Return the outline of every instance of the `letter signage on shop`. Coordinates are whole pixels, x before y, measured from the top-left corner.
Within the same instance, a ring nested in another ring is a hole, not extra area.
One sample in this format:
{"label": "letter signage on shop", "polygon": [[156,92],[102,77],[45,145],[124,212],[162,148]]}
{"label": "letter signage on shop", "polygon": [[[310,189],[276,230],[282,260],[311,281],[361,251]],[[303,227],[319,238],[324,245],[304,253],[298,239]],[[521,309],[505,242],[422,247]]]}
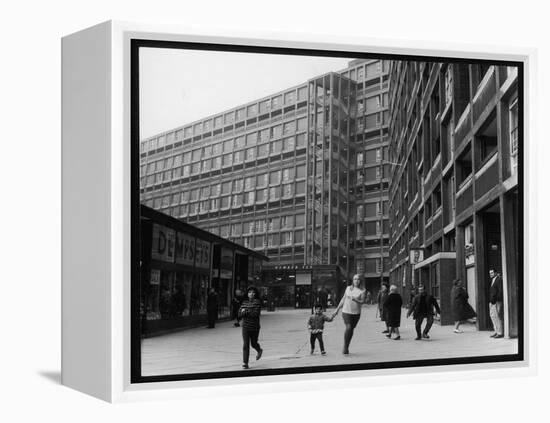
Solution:
{"label": "letter signage on shop", "polygon": [[153,237],[151,257],[155,260],[170,262],[174,262],[175,244],[175,231],[160,225],[154,224],[153,227]]}

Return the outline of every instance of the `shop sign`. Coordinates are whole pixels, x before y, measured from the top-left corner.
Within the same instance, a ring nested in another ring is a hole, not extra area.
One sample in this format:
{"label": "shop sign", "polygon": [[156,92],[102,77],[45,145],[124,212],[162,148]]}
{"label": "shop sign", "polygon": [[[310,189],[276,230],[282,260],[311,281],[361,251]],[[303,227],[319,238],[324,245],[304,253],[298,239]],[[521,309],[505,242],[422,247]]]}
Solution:
{"label": "shop sign", "polygon": [[174,262],[175,246],[175,232],[173,229],[167,228],[161,225],[155,224],[153,226],[153,234],[152,251],[151,255],[152,259],[161,261],[170,262]]}
{"label": "shop sign", "polygon": [[210,256],[211,246],[209,242],[198,239],[196,241],[196,247],[195,264],[197,268],[209,269],[210,265]]}
{"label": "shop sign", "polygon": [[221,269],[220,272],[220,279],[232,279],[232,271],[223,269]]}
{"label": "shop sign", "polygon": [[310,285],[312,284],[311,279],[311,274],[309,273],[297,273],[296,276],[296,285]]}
{"label": "shop sign", "polygon": [[194,266],[195,254],[195,238],[179,232],[177,233],[176,248],[176,253],[175,255],[176,259],[176,263],[190,266]]}
{"label": "shop sign", "polygon": [[311,270],[313,266],[309,265],[277,265],[273,267],[276,270]]}
{"label": "shop sign", "polygon": [[150,280],[150,284],[153,285],[159,285],[160,283],[160,270],[156,269],[152,269],[151,271]]}
{"label": "shop sign", "polygon": [[424,251],[421,249],[411,249],[410,251],[410,255],[409,260],[412,265],[418,264],[424,260]]}

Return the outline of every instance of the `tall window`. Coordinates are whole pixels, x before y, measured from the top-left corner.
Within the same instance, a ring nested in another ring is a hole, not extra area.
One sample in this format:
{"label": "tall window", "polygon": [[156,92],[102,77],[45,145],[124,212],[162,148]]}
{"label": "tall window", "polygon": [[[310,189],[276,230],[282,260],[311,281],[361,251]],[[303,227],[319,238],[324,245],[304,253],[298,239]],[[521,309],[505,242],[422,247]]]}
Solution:
{"label": "tall window", "polygon": [[518,104],[516,99],[510,107],[510,114],[509,118],[510,126],[510,150],[511,172],[512,175],[517,172],[518,154]]}

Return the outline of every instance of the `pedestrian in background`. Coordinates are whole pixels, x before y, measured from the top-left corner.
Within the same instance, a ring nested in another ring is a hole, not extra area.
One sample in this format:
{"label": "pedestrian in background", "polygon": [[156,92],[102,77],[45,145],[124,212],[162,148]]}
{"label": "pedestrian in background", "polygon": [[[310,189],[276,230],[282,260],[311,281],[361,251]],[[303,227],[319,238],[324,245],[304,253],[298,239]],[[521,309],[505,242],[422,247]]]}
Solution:
{"label": "pedestrian in background", "polygon": [[240,307],[244,299],[242,292],[240,289],[236,289],[232,301],[232,319],[235,320],[234,324],[235,328],[240,326],[239,320],[240,321],[238,314]]}
{"label": "pedestrian in background", "polygon": [[325,350],[322,336],[324,328],[324,323],[333,321],[334,316],[329,317],[323,314],[323,308],[321,304],[315,304],[315,311],[313,315],[308,319],[308,324],[307,324],[310,334],[311,354],[313,354],[315,349],[315,341],[318,340],[320,349],[322,355],[326,354]]}
{"label": "pedestrian in background", "polygon": [[384,303],[384,307],[386,310],[386,315],[387,319],[386,323],[389,327],[389,331],[386,336],[391,339],[392,333],[396,334],[395,340],[400,340],[400,333],[399,331],[401,315],[401,310],[403,303],[401,295],[397,291],[397,285],[391,285],[389,290],[389,294],[386,299]]}
{"label": "pedestrian in background", "polygon": [[503,329],[503,292],[502,279],[498,273],[492,268],[489,272],[491,282],[489,296],[489,306],[490,316],[493,324],[494,334],[490,336],[493,338],[504,338]]}
{"label": "pedestrian in background", "polygon": [[463,321],[470,319],[476,316],[476,314],[474,310],[471,306],[468,301],[469,296],[464,288],[462,283],[460,279],[456,279],[453,283],[453,287],[451,290],[451,302],[452,308],[453,318],[455,322],[454,333],[460,333],[464,332],[459,328]]}
{"label": "pedestrian in background", "polygon": [[258,342],[258,340],[260,329],[260,324],[261,302],[259,298],[259,293],[256,287],[252,286],[247,289],[247,295],[248,299],[242,302],[238,315],[242,322],[243,354],[243,364],[242,366],[245,370],[249,368],[250,345],[257,351],[256,360],[260,359],[263,353],[263,351]]}
{"label": "pedestrian in background", "polygon": [[207,297],[207,306],[208,324],[207,328],[215,328],[215,323],[217,319],[218,309],[218,297],[215,289],[210,287]]}
{"label": "pedestrian in background", "polygon": [[[423,338],[429,339],[430,338],[428,334],[434,320],[434,314],[440,314],[441,312],[440,308],[436,300],[432,295],[425,292],[423,284],[418,287],[418,293],[415,297],[407,314],[407,318],[412,314],[415,321],[415,328],[417,335],[416,340],[420,340]],[[425,318],[426,320],[426,325],[421,334],[422,323]]]}
{"label": "pedestrian in background", "polygon": [[332,318],[336,316],[340,309],[342,309],[342,315],[345,325],[344,341],[343,354],[349,354],[349,346],[356,326],[359,320],[361,312],[361,308],[364,302],[365,297],[365,293],[361,286],[360,276],[357,274],[353,276],[352,285],[348,286],[340,302],[334,312]]}
{"label": "pedestrian in background", "polygon": [[379,292],[377,296],[377,301],[378,309],[381,321],[385,322],[386,326],[386,329],[381,333],[389,333],[389,328],[386,320],[386,311],[384,308],[384,303],[387,298],[388,294],[388,285],[386,284],[382,284]]}

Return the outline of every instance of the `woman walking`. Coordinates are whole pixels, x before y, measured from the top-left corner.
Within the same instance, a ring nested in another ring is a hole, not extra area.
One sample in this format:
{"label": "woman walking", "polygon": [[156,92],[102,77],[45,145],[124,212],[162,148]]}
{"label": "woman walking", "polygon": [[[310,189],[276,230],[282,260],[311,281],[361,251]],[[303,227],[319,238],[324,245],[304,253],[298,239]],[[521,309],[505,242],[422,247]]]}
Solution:
{"label": "woman walking", "polygon": [[256,360],[261,358],[263,351],[258,342],[260,327],[261,302],[259,299],[259,293],[256,287],[250,286],[247,291],[248,300],[243,301],[239,310],[238,316],[242,321],[243,353],[243,364],[242,366],[245,370],[249,368],[249,364],[250,344],[257,351]]}
{"label": "woman walking", "polygon": [[348,286],[339,304],[332,315],[333,319],[341,308],[342,310],[342,314],[345,325],[344,342],[343,354],[349,354],[349,346],[356,326],[360,318],[361,308],[365,298],[365,291],[360,288],[361,280],[360,282],[360,277],[357,273],[353,278],[352,285]]}
{"label": "woman walking", "polygon": [[392,333],[396,334],[395,340],[400,340],[400,333],[399,331],[401,315],[401,310],[403,303],[401,295],[397,291],[397,285],[391,285],[390,287],[389,294],[386,299],[384,303],[384,307],[386,311],[386,323],[389,328],[389,333],[385,336],[391,339]]}
{"label": "woman walking", "polygon": [[455,322],[454,332],[457,333],[464,333],[460,328],[461,323],[466,320],[470,319],[476,316],[476,313],[469,303],[468,300],[469,297],[460,279],[456,279],[453,283],[454,285],[451,291],[451,297],[453,317]]}

